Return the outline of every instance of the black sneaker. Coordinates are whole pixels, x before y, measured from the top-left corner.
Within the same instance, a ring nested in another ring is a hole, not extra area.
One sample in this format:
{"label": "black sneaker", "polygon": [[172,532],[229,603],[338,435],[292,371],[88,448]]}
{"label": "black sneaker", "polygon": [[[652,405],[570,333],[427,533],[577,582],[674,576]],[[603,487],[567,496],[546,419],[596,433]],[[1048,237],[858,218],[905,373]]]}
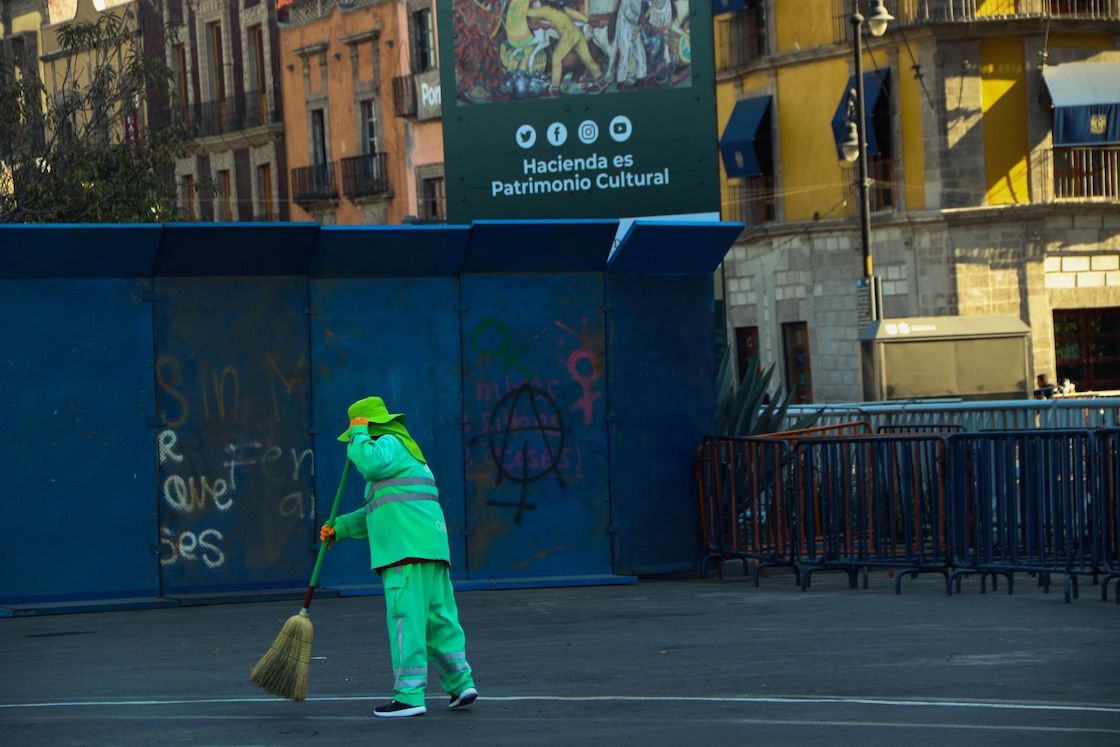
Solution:
{"label": "black sneaker", "polygon": [[478,695],[477,690],[473,687],[468,687],[456,696],[452,696],[447,709],[455,709],[464,708],[472,704],[477,699]]}
{"label": "black sneaker", "polygon": [[414,706],[399,702],[395,700],[390,703],[373,709],[376,717],[394,718],[420,716],[426,714],[426,708],[424,705]]}

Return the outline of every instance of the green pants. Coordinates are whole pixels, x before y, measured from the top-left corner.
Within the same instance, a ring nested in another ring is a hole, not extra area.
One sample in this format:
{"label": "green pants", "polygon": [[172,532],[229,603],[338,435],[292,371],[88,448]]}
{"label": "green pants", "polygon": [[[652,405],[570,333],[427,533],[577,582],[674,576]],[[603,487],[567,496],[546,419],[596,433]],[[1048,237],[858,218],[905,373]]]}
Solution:
{"label": "green pants", "polygon": [[434,663],[443,691],[456,696],[466,688],[474,686],[471,670],[465,656],[465,634],[460,624],[447,563],[431,561],[392,567],[379,571],[384,587],[394,680],[395,700],[413,706],[424,705],[429,659]]}

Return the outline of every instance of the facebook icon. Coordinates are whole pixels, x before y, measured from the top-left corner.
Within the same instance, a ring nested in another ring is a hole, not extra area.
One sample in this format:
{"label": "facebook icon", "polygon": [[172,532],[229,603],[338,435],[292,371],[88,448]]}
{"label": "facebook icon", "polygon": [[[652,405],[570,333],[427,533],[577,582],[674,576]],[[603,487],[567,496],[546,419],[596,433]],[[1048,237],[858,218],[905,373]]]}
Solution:
{"label": "facebook icon", "polygon": [[565,125],[558,122],[554,122],[547,127],[546,134],[547,140],[552,145],[557,147],[563,145],[566,141],[568,133]]}

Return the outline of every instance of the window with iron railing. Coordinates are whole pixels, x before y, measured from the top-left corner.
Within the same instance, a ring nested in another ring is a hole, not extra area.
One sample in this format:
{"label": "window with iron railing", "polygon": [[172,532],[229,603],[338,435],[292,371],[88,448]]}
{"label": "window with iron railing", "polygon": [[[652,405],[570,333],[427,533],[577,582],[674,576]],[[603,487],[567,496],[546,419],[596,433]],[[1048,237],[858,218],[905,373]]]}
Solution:
{"label": "window with iron railing", "polygon": [[336,200],[338,196],[338,190],[335,181],[335,171],[333,163],[320,163],[309,166],[292,169],[291,174],[293,200],[298,204],[304,205],[315,202]]}
{"label": "window with iron railing", "polygon": [[1057,200],[1088,199],[1120,200],[1120,146],[1093,146],[1089,147],[1061,147],[1052,149],[1052,180],[1053,198]]}
{"label": "window with iron railing", "polygon": [[416,116],[417,112],[417,105],[414,80],[411,75],[393,77],[393,97],[394,109],[397,116],[402,117]]}
{"label": "window with iron railing", "polygon": [[[897,192],[895,184],[895,160],[889,155],[877,154],[868,157],[868,177],[870,182],[868,192],[870,210],[874,213],[891,212],[897,209]],[[858,164],[851,164],[850,174],[852,178],[847,181],[845,189],[845,216],[850,218],[859,216]]]}
{"label": "window with iron railing", "polygon": [[373,153],[341,159],[340,163],[342,174],[343,192],[349,199],[387,194],[389,190],[389,185],[387,173],[387,157],[385,153]]}
{"label": "window with iron railing", "polygon": [[716,16],[716,37],[718,41],[717,56],[717,70],[724,70],[744,65],[768,54],[768,45],[765,3],[760,0],[756,0],[747,4],[745,9],[731,14]]}
{"label": "window with iron railing", "polygon": [[[1114,0],[884,0],[884,5],[895,18],[888,28],[895,29],[930,23],[1001,21],[1016,18],[1061,18],[1099,20],[1120,20],[1120,4]],[[834,38],[838,42],[850,39],[850,0],[833,0],[833,18]]]}
{"label": "window with iron railing", "polygon": [[190,104],[179,101],[173,109],[149,112],[148,125],[154,128],[172,125],[181,126],[184,130],[184,137],[191,139],[232,133],[264,125],[280,124],[279,109],[272,105],[270,93],[258,91],[250,91],[241,95],[228,97],[220,101],[207,101]]}
{"label": "window with iron railing", "polygon": [[728,220],[742,222],[749,228],[753,226],[776,221],[776,205],[773,176],[765,174],[754,177],[748,177],[727,185],[726,215]]}

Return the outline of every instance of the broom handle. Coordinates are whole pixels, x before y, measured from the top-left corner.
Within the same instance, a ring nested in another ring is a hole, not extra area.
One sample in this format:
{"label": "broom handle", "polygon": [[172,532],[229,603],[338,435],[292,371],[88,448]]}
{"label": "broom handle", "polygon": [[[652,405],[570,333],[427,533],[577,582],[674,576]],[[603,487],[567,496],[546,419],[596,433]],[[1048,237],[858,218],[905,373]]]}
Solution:
{"label": "broom handle", "polygon": [[[323,561],[331,542],[322,542],[319,550],[303,605],[304,610],[309,609],[315,589],[317,586]],[[328,522],[332,527],[337,516],[351,463],[347,458],[335,496]]]}

